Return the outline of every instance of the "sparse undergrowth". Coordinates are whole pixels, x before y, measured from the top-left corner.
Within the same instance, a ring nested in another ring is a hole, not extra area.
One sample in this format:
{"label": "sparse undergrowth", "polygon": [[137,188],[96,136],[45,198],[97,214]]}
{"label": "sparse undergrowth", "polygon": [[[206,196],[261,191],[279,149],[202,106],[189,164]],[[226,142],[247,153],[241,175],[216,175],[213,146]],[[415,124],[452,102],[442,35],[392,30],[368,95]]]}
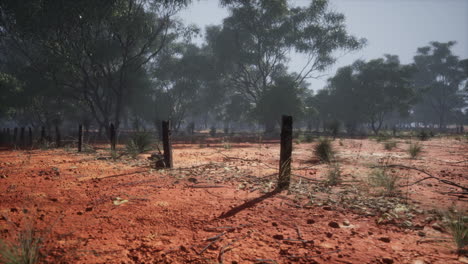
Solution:
{"label": "sparse undergrowth", "polygon": [[389,151],[396,147],[397,146],[397,142],[395,141],[388,141],[384,143],[384,146],[385,150],[389,150]]}
{"label": "sparse undergrowth", "polygon": [[447,221],[446,226],[450,232],[452,236],[454,242],[457,248],[457,253],[462,253],[468,245],[468,216],[461,213],[462,212],[457,212],[451,211],[446,214]]}
{"label": "sparse undergrowth", "polygon": [[398,176],[389,173],[384,169],[375,169],[369,176],[369,182],[372,186],[380,188],[384,189],[383,190],[382,194],[386,196],[395,196],[398,192]]}
{"label": "sparse undergrowth", "polygon": [[139,154],[149,150],[151,149],[151,143],[152,145],[151,139],[151,135],[148,133],[140,132],[142,133],[135,133],[131,138],[127,144],[126,147],[127,152],[133,157],[135,157]]}
{"label": "sparse undergrowth", "polygon": [[32,264],[39,263],[41,259],[41,255],[40,250],[42,246],[42,238],[38,236],[38,232],[33,228],[29,228],[19,233],[17,241],[11,243],[6,241],[0,240],[0,262],[6,264]]}
{"label": "sparse undergrowth", "polygon": [[338,163],[334,163],[330,165],[329,168],[327,175],[327,180],[326,178],[325,184],[329,186],[334,186],[339,185],[342,181],[341,169]]}
{"label": "sparse undergrowth", "polygon": [[411,158],[414,159],[419,156],[422,151],[422,146],[420,144],[416,143],[411,143],[408,149],[408,153],[409,153]]}
{"label": "sparse undergrowth", "polygon": [[332,161],[334,157],[334,151],[332,147],[331,142],[327,139],[321,139],[317,145],[315,145],[314,149],[314,153],[316,157],[320,159],[321,161],[326,162],[328,163]]}

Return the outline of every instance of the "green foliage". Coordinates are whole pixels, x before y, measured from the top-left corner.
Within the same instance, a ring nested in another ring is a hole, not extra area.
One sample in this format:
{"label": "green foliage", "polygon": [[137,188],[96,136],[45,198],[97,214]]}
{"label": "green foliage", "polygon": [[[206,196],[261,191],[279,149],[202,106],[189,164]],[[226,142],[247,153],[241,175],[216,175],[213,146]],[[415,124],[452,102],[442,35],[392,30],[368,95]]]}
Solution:
{"label": "green foliage", "polygon": [[356,129],[357,125],[365,122],[370,124],[375,134],[378,134],[386,117],[393,113],[398,113],[400,116],[407,115],[414,98],[411,80],[411,76],[414,74],[415,68],[411,66],[400,64],[398,56],[390,55],[386,55],[385,57],[368,61],[357,60],[351,65],[339,69],[334,77],[330,78],[325,92],[320,93],[321,100],[326,99],[324,110],[328,114],[340,120],[345,124],[347,131],[351,133]]}
{"label": "green foliage", "polygon": [[427,46],[418,48],[414,61],[417,71],[414,77],[415,87],[417,87],[418,103],[414,108],[414,116],[416,120],[429,123],[437,123],[440,129],[444,129],[451,115],[456,112],[465,107],[467,103],[463,98],[462,85],[468,78],[466,71],[456,55],[452,54],[452,49],[457,42],[450,41],[445,43],[437,42],[432,42]]}
{"label": "green foliage", "polygon": [[388,141],[384,143],[384,146],[385,150],[389,150],[389,151],[396,147],[397,146],[397,142],[395,141]]}
{"label": "green foliage", "polygon": [[127,141],[126,148],[127,152],[134,157],[139,154],[147,151],[151,149],[152,140],[151,139],[151,134],[143,132],[140,132],[133,134],[128,142]]}
{"label": "green foliage", "polygon": [[425,130],[421,130],[417,135],[417,138],[418,136],[419,140],[424,141],[428,140],[430,138],[430,134],[426,131]]}
{"label": "green foliage", "polygon": [[209,132],[210,136],[215,137],[217,132],[216,128],[217,127],[213,126],[211,127]]}
{"label": "green foliage", "polygon": [[446,225],[452,236],[454,242],[457,248],[457,251],[460,252],[468,245],[468,216],[463,214],[459,212],[448,212],[446,216],[447,216],[448,221]]}
{"label": "green foliage", "polygon": [[395,196],[398,192],[398,183],[399,179],[397,175],[386,173],[388,172],[384,169],[375,169],[369,176],[369,181],[372,186],[376,187],[383,188],[383,192],[382,194],[386,196]]}
{"label": "green foliage", "polygon": [[332,147],[331,142],[327,139],[321,139],[318,143],[314,148],[314,152],[315,156],[321,160],[321,161],[329,163],[330,162],[331,162],[334,157],[334,151]]}
{"label": "green foliage", "polygon": [[41,259],[41,255],[40,250],[42,247],[43,242],[37,231],[33,228],[29,228],[19,233],[17,241],[13,243],[9,243],[5,241],[0,240],[0,262],[6,264],[34,264],[39,263]]}
{"label": "green foliage", "polygon": [[305,137],[305,141],[308,143],[310,143],[314,141],[314,138],[312,134],[306,134]]}
{"label": "green foliage", "polygon": [[420,155],[420,154],[422,151],[422,146],[420,144],[416,143],[411,143],[408,149],[408,152],[413,159]]}

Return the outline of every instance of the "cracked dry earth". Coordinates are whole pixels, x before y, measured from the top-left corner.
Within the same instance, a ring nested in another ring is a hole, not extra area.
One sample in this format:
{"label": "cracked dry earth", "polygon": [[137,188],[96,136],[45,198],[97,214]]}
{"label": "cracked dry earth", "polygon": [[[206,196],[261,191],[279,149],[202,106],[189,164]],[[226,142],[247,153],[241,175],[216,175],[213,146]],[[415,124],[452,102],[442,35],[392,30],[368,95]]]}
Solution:
{"label": "cracked dry earth", "polygon": [[0,237],[12,243],[23,229],[34,228],[44,240],[42,252],[45,256],[44,263],[327,263],[468,263],[466,256],[457,256],[449,231],[444,225],[443,212],[452,207],[466,214],[468,198],[457,188],[432,179],[410,184],[427,176],[418,171],[402,168],[391,168],[387,172],[397,176],[402,187],[391,197],[382,196],[381,190],[370,185],[368,179],[373,166],[395,164],[418,168],[438,177],[464,186],[468,186],[468,142],[461,140],[439,138],[421,142],[424,151],[418,159],[410,159],[406,151],[410,142],[401,138],[394,150],[385,150],[382,143],[372,140],[338,139],[333,142],[343,179],[341,184],[334,186],[324,184],[330,166],[319,162],[312,156],[313,143],[294,144],[292,181],[290,191],[274,192],[279,153],[278,142],[258,143],[212,144],[207,147],[195,144],[174,144],[174,170],[152,170],[147,159],[149,153],[132,160],[124,156],[117,160],[112,160],[108,149],[101,148],[95,153],[78,153],[62,149],[56,150],[0,151]]}

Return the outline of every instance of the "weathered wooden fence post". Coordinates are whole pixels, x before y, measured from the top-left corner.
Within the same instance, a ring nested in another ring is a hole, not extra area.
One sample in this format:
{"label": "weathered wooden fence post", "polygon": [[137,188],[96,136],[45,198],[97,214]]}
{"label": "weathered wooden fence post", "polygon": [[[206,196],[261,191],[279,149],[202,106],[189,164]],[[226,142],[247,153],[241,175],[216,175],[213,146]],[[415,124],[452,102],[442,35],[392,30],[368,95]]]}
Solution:
{"label": "weathered wooden fence post", "polygon": [[81,152],[82,150],[83,133],[83,129],[82,124],[79,124],[78,133],[78,152]]}
{"label": "weathered wooden fence post", "polygon": [[20,142],[19,144],[21,148],[24,148],[26,146],[25,139],[25,127],[21,127],[20,130]]}
{"label": "weathered wooden fence post", "polygon": [[170,121],[162,121],[162,134],[163,140],[164,160],[166,168],[173,168],[172,149],[171,140]]}
{"label": "weathered wooden fence post", "polygon": [[58,125],[55,125],[55,133],[56,139],[55,137],[56,141],[56,148],[60,148],[61,146],[61,138],[60,131]]}
{"label": "weathered wooden fence post", "polygon": [[281,190],[288,189],[290,184],[291,169],[291,165],[292,159],[291,160],[292,148],[292,134],[293,130],[292,123],[293,125],[293,120],[292,116],[282,116],[282,121],[280,149],[279,177],[278,182],[277,188]]}
{"label": "weathered wooden fence post", "polygon": [[42,126],[41,129],[41,135],[40,140],[41,144],[44,144],[46,140],[46,131],[44,126]]}
{"label": "weathered wooden fence post", "polygon": [[33,146],[33,137],[32,128],[30,127],[28,127],[28,146],[31,147]]}
{"label": "weathered wooden fence post", "polygon": [[110,126],[109,130],[110,134],[111,148],[112,151],[115,151],[116,149],[116,138],[115,127],[113,123],[111,123]]}

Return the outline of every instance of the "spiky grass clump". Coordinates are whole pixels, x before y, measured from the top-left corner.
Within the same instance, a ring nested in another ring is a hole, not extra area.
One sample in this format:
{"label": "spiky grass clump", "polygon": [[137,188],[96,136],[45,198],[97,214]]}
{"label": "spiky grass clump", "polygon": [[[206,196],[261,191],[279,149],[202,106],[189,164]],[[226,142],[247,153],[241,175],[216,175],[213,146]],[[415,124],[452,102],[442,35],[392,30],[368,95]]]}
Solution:
{"label": "spiky grass clump", "polygon": [[133,135],[129,141],[126,146],[127,151],[130,155],[134,157],[139,154],[149,150],[151,149],[151,143],[152,145],[151,139],[151,135],[148,133],[137,133]]}
{"label": "spiky grass clump", "polygon": [[369,181],[371,185],[375,187],[382,188],[383,190],[383,195],[388,196],[395,196],[398,192],[399,188],[398,187],[398,176],[392,174],[388,174],[385,169],[375,169],[369,176]]}
{"label": "spiky grass clump", "polygon": [[332,161],[334,156],[334,152],[330,141],[326,139],[321,139],[317,145],[315,145],[314,149],[314,153],[316,157],[320,159],[320,160],[328,163]]}
{"label": "spiky grass clump", "polygon": [[30,228],[21,232],[16,242],[10,243],[0,240],[0,263],[9,264],[35,264],[40,262],[41,258],[40,250],[42,246],[42,239],[33,228]]}
{"label": "spiky grass clump", "polygon": [[409,153],[412,159],[417,158],[415,157],[419,156],[422,151],[422,146],[417,143],[411,143],[408,149],[408,153]]}
{"label": "spiky grass clump", "polygon": [[330,186],[334,186],[339,185],[342,181],[341,169],[338,163],[333,163],[335,164],[330,165],[325,183],[326,185]]}
{"label": "spiky grass clump", "polygon": [[384,145],[385,150],[389,150],[389,151],[396,147],[397,145],[398,144],[394,141],[387,141],[389,142],[385,142]]}
{"label": "spiky grass clump", "polygon": [[459,212],[450,212],[446,215],[448,220],[446,224],[447,229],[449,230],[452,236],[454,242],[457,248],[457,252],[460,253],[462,252],[464,248],[468,246],[468,216],[463,214]]}
{"label": "spiky grass clump", "polygon": [[425,130],[421,130],[417,135],[417,138],[418,136],[419,140],[424,141],[428,140],[430,138],[430,134],[426,131]]}

